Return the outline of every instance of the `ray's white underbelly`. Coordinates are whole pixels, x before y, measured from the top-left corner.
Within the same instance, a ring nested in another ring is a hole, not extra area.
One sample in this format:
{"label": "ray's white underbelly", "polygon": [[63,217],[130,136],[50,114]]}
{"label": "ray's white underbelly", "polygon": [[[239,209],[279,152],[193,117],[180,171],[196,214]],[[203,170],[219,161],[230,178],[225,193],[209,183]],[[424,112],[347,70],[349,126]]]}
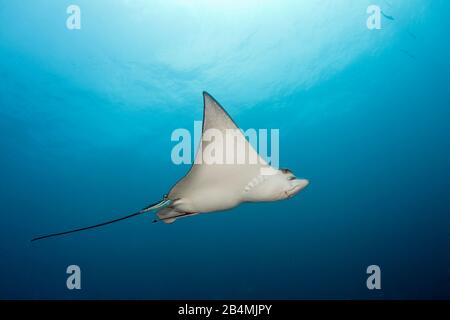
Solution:
{"label": "ray's white underbelly", "polygon": [[213,188],[202,190],[195,190],[195,192],[188,192],[185,196],[178,209],[188,212],[199,212],[204,213],[209,212],[220,211],[230,209],[238,205],[241,201],[240,197],[232,191],[224,191],[223,189],[217,190]]}

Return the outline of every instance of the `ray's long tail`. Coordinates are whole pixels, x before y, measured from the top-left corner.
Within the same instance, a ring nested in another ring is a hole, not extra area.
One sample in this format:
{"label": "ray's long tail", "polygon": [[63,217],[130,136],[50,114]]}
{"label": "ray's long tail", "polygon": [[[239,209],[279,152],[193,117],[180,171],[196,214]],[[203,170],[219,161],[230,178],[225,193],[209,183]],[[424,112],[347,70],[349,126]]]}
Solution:
{"label": "ray's long tail", "polygon": [[33,238],[31,242],[48,238],[74,233],[82,231],[96,228],[100,227],[120,221],[134,217],[143,214],[152,210],[156,210],[166,206],[171,202],[165,196],[163,200],[159,202],[150,205],[144,208],[139,211],[129,215],[119,218],[101,223],[87,227],[79,228],[67,231],[50,234]]}

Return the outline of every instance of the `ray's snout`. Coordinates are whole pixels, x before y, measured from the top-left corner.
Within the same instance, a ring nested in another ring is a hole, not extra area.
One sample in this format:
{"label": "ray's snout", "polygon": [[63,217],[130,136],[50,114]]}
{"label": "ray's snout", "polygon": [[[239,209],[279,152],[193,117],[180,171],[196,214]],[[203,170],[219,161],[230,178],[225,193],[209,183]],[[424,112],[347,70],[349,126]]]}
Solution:
{"label": "ray's snout", "polygon": [[291,197],[296,194],[307,186],[308,186],[309,182],[307,179],[294,179],[296,180],[292,180],[291,183],[292,188],[288,191],[287,192],[289,197]]}

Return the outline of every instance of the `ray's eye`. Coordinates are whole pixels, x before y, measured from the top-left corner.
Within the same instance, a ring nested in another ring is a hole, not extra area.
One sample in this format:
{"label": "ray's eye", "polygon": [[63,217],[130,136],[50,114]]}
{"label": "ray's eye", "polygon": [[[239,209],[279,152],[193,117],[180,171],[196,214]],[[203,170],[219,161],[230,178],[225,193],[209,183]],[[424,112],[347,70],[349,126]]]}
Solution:
{"label": "ray's eye", "polygon": [[297,178],[294,176],[292,176],[287,179],[289,180],[294,180]]}
{"label": "ray's eye", "polygon": [[281,169],[281,172],[285,174],[289,173],[293,173],[288,169]]}

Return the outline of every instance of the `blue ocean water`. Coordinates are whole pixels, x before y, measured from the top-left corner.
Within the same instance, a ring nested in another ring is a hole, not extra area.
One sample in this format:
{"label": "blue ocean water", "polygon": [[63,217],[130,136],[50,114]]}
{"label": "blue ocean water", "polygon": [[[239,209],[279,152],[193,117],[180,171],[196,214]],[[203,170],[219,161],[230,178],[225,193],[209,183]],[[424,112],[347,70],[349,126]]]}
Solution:
{"label": "blue ocean water", "polygon": [[[450,7],[447,0],[243,1],[153,1],[59,0],[12,1],[0,0],[0,220],[0,299],[16,298],[217,299],[231,298],[276,299],[338,299],[450,298],[450,171],[450,81],[450,48],[446,15]],[[92,224],[129,214],[158,199],[189,169],[189,165],[175,166],[171,160],[171,132],[178,128],[193,129],[193,120],[202,120],[202,90],[207,90],[222,104],[242,128],[276,128],[280,130],[280,165],[311,181],[307,189],[288,201],[243,205],[231,211],[183,219],[171,225],[152,224],[152,216],[141,216],[95,230],[30,244],[31,237]],[[66,268],[73,263],[82,269],[82,290],[66,289]],[[367,6],[377,4],[383,9],[382,29],[367,29]],[[366,267],[375,264],[381,267],[381,290],[366,289]],[[81,30],[70,30],[66,28],[67,7],[73,3],[81,8]]]}

